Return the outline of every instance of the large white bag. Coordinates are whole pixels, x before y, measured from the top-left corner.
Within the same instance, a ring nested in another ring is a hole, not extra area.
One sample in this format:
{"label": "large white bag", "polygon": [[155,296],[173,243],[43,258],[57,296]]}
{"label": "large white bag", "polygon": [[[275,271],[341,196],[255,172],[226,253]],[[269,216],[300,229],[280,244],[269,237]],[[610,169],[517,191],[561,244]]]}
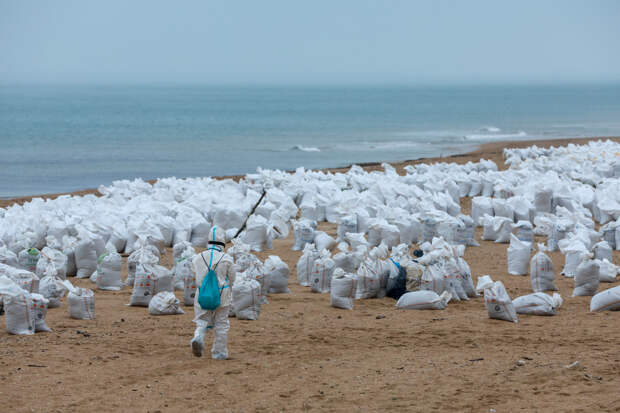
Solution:
{"label": "large white bag", "polygon": [[344,240],[346,233],[358,233],[358,222],[356,213],[351,215],[347,215],[339,217],[339,223],[337,229],[337,236],[340,241]]}
{"label": "large white bag", "polygon": [[319,258],[319,252],[312,243],[304,245],[303,253],[299,259],[296,266],[298,283],[302,286],[310,286],[310,276],[313,270],[315,260]]}
{"label": "large white bag", "polygon": [[433,264],[425,266],[421,279],[420,290],[429,291],[433,291],[438,294],[440,294],[446,290],[446,279],[444,276],[441,263],[438,262]]}
{"label": "large white bag", "polygon": [[280,257],[271,255],[265,261],[263,267],[265,274],[270,280],[269,289],[268,293],[290,293],[290,290],[288,286],[289,278],[289,268],[287,264],[280,259]]}
{"label": "large white bag", "polygon": [[134,286],[130,300],[129,306],[142,306],[147,307],[153,296],[158,293],[164,291],[168,291],[173,292],[172,279],[172,274],[168,269],[160,265],[138,264],[137,266]]}
{"label": "large white bag", "polygon": [[612,283],[616,281],[618,271],[618,267],[610,262],[606,259],[605,259],[601,261],[600,260],[599,275],[600,282],[607,282]]}
{"label": "large white bag", "polygon": [[535,193],[534,202],[534,206],[537,213],[552,213],[552,206],[553,190],[544,186],[543,188],[538,188]]}
{"label": "large white bag", "polygon": [[571,278],[575,276],[576,269],[582,260],[582,256],[588,252],[586,247],[581,240],[574,238],[576,239],[564,239],[559,242],[559,247],[561,251],[565,256],[565,263],[562,271],[562,275]]}
{"label": "large white bag", "polygon": [[336,244],[336,240],[328,235],[328,234],[322,231],[316,231],[315,234],[314,241],[313,241],[316,247],[319,251],[324,250],[322,249],[331,250]]}
{"label": "large white bag", "polygon": [[474,222],[476,226],[482,226],[481,218],[485,215],[494,216],[493,206],[492,199],[488,197],[474,197],[472,200],[472,217]]}
{"label": "large white bag", "polygon": [[185,290],[186,285],[185,282],[186,278],[190,275],[194,275],[191,267],[192,259],[191,257],[184,257],[176,263],[173,269],[173,286],[174,290]]}
{"label": "large white bag", "polygon": [[310,276],[310,281],[311,291],[317,293],[328,293],[330,289],[332,275],[335,267],[335,264],[327,250],[321,250],[319,258],[315,260],[313,270]]}
{"label": "large white bag", "polygon": [[29,248],[23,250],[19,252],[17,256],[18,258],[19,268],[26,270],[35,274],[36,270],[36,266],[40,256],[40,251],[36,248]]}
{"label": "large white bag", "polygon": [[594,295],[591,300],[590,305],[590,311],[592,312],[612,310],[620,310],[620,285],[612,288],[602,291]]}
{"label": "large white bag", "polygon": [[584,256],[582,261],[577,268],[574,280],[575,286],[572,296],[592,296],[596,294],[600,282],[599,275],[599,261],[590,259],[592,254],[584,255]]}
{"label": "large white bag", "polygon": [[612,263],[613,261],[613,252],[611,246],[605,241],[601,241],[594,245],[593,250],[594,254],[594,258],[600,260],[606,260]]}
{"label": "large white bag", "polygon": [[53,275],[48,275],[41,278],[39,285],[39,293],[45,297],[48,301],[47,308],[55,308],[60,307],[62,298],[66,293],[67,290],[61,279]]}
{"label": "large white bag", "polygon": [[184,241],[176,243],[173,247],[173,259],[175,264],[183,258],[186,257],[192,256],[195,254],[195,250],[190,242]]}
{"label": "large white bag", "polygon": [[48,300],[40,294],[34,293],[31,294],[32,304],[34,308],[35,324],[35,332],[51,332],[51,330],[46,323],[46,317],[48,306]]}
{"label": "large white bag", "polygon": [[110,251],[103,254],[98,259],[96,284],[98,289],[105,290],[117,291],[121,289],[123,283],[121,278],[122,262],[121,255],[114,251]]}
{"label": "large white bag", "polygon": [[186,272],[183,278],[184,288],[184,306],[193,306],[197,289],[196,281],[194,272],[190,270],[189,272]]}
{"label": "large white bag", "polygon": [[12,280],[6,276],[0,276],[0,294],[5,312],[6,330],[9,334],[26,335],[32,335],[35,331],[35,314],[32,299],[30,293],[22,289]]}
{"label": "large white bag", "polygon": [[347,274],[340,268],[336,268],[332,276],[331,285],[331,300],[330,302],[332,307],[346,309],[350,310],[353,309],[354,302],[357,285],[357,277],[353,274]]}
{"label": "large white bag", "polygon": [[547,248],[542,244],[538,244],[539,252],[533,256],[530,262],[530,270],[531,284],[534,292],[552,291],[556,291],[558,290],[554,283],[554,276],[553,264],[551,260],[544,252]]}
{"label": "large white bag", "polygon": [[507,249],[508,273],[514,275],[527,275],[529,266],[531,245],[530,243],[519,240],[514,234],[511,234],[510,246]]}
{"label": "large white bag", "polygon": [[48,274],[44,274],[44,270],[48,267],[50,263],[53,264],[56,271],[56,276],[62,279],[66,279],[67,259],[66,255],[62,252],[58,250],[47,247],[44,247],[40,252],[38,260],[36,266],[36,270],[35,272],[40,278]]}
{"label": "large white bag", "polygon": [[451,292],[445,291],[440,295],[439,295],[433,291],[415,291],[411,292],[408,292],[402,295],[396,303],[396,307],[399,309],[426,310],[444,310],[451,298]]}
{"label": "large white bag", "polygon": [[132,252],[127,261],[128,271],[128,275],[125,281],[126,286],[134,287],[136,268],[139,263],[145,265],[156,265],[159,261],[159,252],[155,247],[151,245],[147,245],[139,248]]}
{"label": "large white bag", "polygon": [[483,224],[483,230],[482,239],[485,240],[494,241],[497,243],[505,243],[509,242],[511,232],[512,234],[513,221],[505,217],[491,217],[486,215],[480,220]]}
{"label": "large white bag", "polygon": [[256,280],[260,285],[260,292],[259,292],[261,304],[268,304],[267,296],[270,286],[271,278],[266,277],[263,263],[257,259],[252,261],[249,266],[244,273],[244,277]]}
{"label": "large white bag", "polygon": [[562,303],[562,298],[558,293],[554,293],[553,296],[540,292],[539,292],[521,296],[516,298],[512,301],[517,313],[520,314],[541,315],[542,316],[546,315],[551,316],[555,315]]}
{"label": "large white bag", "polygon": [[12,251],[5,246],[0,243],[0,263],[14,267],[18,268],[19,266],[17,255]]}
{"label": "large white bag", "polygon": [[363,261],[358,270],[357,275],[357,288],[355,298],[358,299],[365,299],[377,297],[381,288],[381,277],[383,269],[381,263],[375,256],[369,257]]}
{"label": "large white bag", "polygon": [[95,319],[95,301],[94,292],[91,290],[73,286],[67,281],[63,281],[69,291],[67,299],[69,306],[69,314],[71,318],[78,319]]}
{"label": "large white bag", "polygon": [[451,292],[451,297],[455,298],[456,301],[464,300],[468,300],[468,296],[463,286],[462,279],[461,270],[456,260],[452,257],[443,260],[442,271],[444,275],[445,285],[445,291]]}
{"label": "large white bag", "polygon": [[238,277],[235,282],[232,289],[233,297],[233,301],[232,305],[234,314],[238,319],[245,320],[257,320],[261,309],[261,287],[258,281],[241,277]]}
{"label": "large white bag", "polygon": [[518,221],[514,228],[516,229],[516,235],[519,240],[531,243],[533,243],[534,239],[534,232],[532,223],[528,221],[520,220],[522,221]]}
{"label": "large white bag", "polygon": [[245,230],[241,236],[242,241],[250,246],[251,250],[259,252],[271,248],[271,242],[268,236],[268,229],[269,227],[267,219],[259,215],[251,215],[248,219]]}
{"label": "large white bag", "polygon": [[300,220],[295,222],[293,227],[294,229],[294,237],[295,241],[294,245],[292,249],[295,251],[304,249],[306,244],[313,243],[315,235],[316,222],[305,219]]}
{"label": "large white bag", "polygon": [[97,268],[97,255],[94,242],[90,238],[86,238],[79,241],[74,250],[77,271],[76,278],[89,278]]}
{"label": "large white bag", "polygon": [[36,274],[23,269],[14,268],[4,264],[0,264],[0,275],[4,275],[8,277],[16,284],[21,288],[26,291],[30,293],[39,293],[39,279]]}
{"label": "large white bag", "polygon": [[184,314],[184,311],[180,307],[180,301],[176,297],[173,292],[167,291],[163,291],[156,294],[151,300],[148,306],[150,315],[169,315]]}
{"label": "large white bag", "polygon": [[[359,251],[347,251],[346,248],[342,247],[340,252],[334,255],[333,258],[336,268],[342,268],[345,273],[356,273],[362,261],[363,254]],[[345,245],[347,243],[342,243]]]}
{"label": "large white bag", "polygon": [[483,276],[478,279],[477,291],[484,290],[485,305],[490,318],[495,319],[510,321],[517,323],[518,320],[515,308],[502,282],[500,281],[493,282],[489,276]]}

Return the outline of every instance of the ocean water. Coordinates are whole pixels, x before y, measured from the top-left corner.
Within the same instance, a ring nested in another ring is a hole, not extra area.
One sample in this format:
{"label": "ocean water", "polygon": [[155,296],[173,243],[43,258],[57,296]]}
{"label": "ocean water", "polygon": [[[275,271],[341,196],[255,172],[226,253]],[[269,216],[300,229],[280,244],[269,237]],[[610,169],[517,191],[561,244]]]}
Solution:
{"label": "ocean water", "polygon": [[620,85],[574,86],[374,87],[145,86],[33,86],[0,86],[0,197],[61,192],[95,187],[120,179],[244,174],[255,171],[257,167],[286,169],[332,167],[372,161],[395,161],[466,152],[484,141],[620,135]]}

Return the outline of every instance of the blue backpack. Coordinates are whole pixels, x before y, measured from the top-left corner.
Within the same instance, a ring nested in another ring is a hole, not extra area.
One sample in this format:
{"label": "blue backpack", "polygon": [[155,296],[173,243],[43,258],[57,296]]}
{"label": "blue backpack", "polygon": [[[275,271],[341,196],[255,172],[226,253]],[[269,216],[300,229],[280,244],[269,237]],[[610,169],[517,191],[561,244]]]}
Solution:
{"label": "blue backpack", "polygon": [[222,290],[228,287],[228,283],[220,288],[219,285],[216,270],[219,260],[213,268],[211,268],[213,257],[213,248],[211,251],[211,257],[208,265],[202,254],[200,254],[208,268],[208,272],[204,277],[200,287],[199,288],[198,303],[203,310],[215,311],[220,305],[220,298]]}

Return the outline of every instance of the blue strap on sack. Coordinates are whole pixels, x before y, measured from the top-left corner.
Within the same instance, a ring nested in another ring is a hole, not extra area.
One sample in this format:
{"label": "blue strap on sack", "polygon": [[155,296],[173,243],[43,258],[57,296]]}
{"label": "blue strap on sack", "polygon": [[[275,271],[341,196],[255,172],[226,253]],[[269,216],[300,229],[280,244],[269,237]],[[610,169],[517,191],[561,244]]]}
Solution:
{"label": "blue strap on sack", "polygon": [[[204,277],[200,287],[197,301],[203,310],[213,311],[219,307],[221,302],[221,293],[224,288],[228,288],[228,282],[220,289],[216,271],[216,269],[219,262],[212,268],[211,267],[213,260],[213,253],[214,247],[210,247],[211,253],[209,265],[208,265],[202,254],[200,254],[208,268],[208,272]],[[216,226],[213,229],[213,235],[212,239],[215,239],[215,232]]]}

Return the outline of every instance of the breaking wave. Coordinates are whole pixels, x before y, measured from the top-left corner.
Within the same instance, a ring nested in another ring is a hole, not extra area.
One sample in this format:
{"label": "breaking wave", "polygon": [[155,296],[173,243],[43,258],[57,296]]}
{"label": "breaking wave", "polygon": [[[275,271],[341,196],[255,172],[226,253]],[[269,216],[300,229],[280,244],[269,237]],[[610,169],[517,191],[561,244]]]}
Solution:
{"label": "breaking wave", "polygon": [[520,131],[516,133],[510,133],[500,134],[496,133],[482,134],[473,134],[465,135],[464,138],[468,140],[495,140],[506,139],[523,138],[529,135],[524,131]]}
{"label": "breaking wave", "polygon": [[294,150],[306,152],[318,152],[322,151],[318,148],[316,147],[308,147],[300,145],[295,145],[289,150]]}

